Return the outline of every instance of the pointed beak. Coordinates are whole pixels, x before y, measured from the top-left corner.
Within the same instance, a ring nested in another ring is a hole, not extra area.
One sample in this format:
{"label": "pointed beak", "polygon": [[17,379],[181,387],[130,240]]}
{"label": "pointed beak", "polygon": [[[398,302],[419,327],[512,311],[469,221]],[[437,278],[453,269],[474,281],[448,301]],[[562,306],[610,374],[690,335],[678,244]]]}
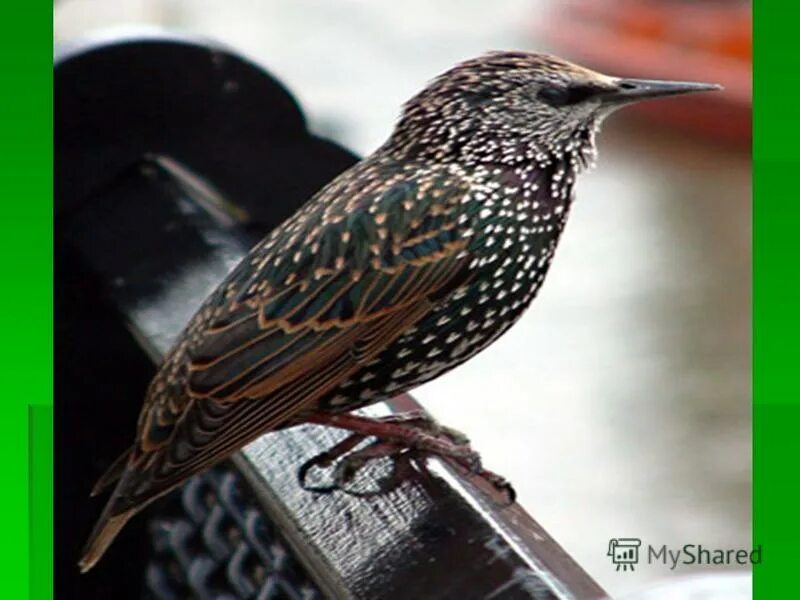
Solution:
{"label": "pointed beak", "polygon": [[615,78],[612,84],[612,89],[602,94],[602,103],[615,107],[642,100],[697,92],[721,90],[723,86],[706,83],[620,78]]}

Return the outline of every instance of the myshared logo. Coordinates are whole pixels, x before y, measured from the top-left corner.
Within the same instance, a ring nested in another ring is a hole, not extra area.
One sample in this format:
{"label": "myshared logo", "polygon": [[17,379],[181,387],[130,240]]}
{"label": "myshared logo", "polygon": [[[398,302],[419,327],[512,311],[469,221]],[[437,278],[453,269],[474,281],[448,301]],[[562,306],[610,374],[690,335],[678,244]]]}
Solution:
{"label": "myshared logo", "polygon": [[612,538],[609,542],[609,547],[607,555],[610,556],[612,561],[616,566],[617,571],[621,570],[625,571],[629,569],[633,571],[635,566],[639,561],[639,548],[642,542],[637,538]]}
{"label": "myshared logo", "polygon": [[681,547],[673,549],[665,545],[658,547],[647,545],[647,559],[650,564],[660,562],[669,566],[672,571],[679,565],[733,565],[760,564],[762,560],[762,548],[760,544],[751,550],[743,549],[715,549],[707,548],[700,544],[686,544]]}
{"label": "myshared logo", "polygon": [[729,549],[709,548],[699,544],[686,544],[680,547],[673,548],[666,545],[655,546],[650,544],[644,545],[639,538],[612,538],[609,542],[607,555],[611,557],[612,563],[616,565],[616,571],[634,570],[635,565],[645,562],[649,564],[663,564],[673,570],[682,565],[688,566],[695,565],[756,565],[762,562],[762,548],[760,544],[751,549]]}

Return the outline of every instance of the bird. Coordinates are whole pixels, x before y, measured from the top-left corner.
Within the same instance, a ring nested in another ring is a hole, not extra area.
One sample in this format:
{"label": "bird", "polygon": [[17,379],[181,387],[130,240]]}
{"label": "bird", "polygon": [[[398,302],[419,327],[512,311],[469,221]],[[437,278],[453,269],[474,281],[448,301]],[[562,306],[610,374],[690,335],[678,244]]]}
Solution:
{"label": "bird", "polygon": [[[576,178],[596,163],[596,135],[603,120],[618,108],[645,99],[719,89],[715,84],[612,77],[545,53],[500,50],[461,62],[434,79],[405,104],[391,135],[383,145],[330,182],[252,248],[202,304],[163,361],[146,392],[133,445],[111,465],[91,494],[114,488],[85,547],[79,566],[84,573],[95,565],[126,522],[149,503],[268,432],[309,422],[348,430],[351,435],[312,464],[328,464],[342,456],[348,472],[371,458],[413,451],[438,456],[478,474],[499,487],[508,486],[502,478],[484,469],[466,437],[418,413],[371,419],[352,412],[412,389],[466,362],[505,333],[531,304],[545,279],[573,203]],[[367,439],[374,440],[364,449],[355,446]]]}

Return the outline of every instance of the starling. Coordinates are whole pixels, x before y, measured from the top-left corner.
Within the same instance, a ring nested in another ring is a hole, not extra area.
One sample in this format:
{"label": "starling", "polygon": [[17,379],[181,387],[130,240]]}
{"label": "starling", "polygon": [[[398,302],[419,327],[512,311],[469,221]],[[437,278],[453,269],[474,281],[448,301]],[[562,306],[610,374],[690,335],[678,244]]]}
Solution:
{"label": "starling", "polygon": [[[382,147],[332,181],[249,252],[197,311],[169,353],[148,388],[134,444],[99,481],[92,494],[116,484],[79,563],[84,572],[95,564],[124,524],[147,504],[265,433],[303,423],[317,423],[350,430],[353,434],[321,458],[328,463],[351,450],[349,467],[376,456],[396,456],[407,450],[444,458],[502,485],[502,479],[484,470],[465,438],[419,414],[372,420],[349,412],[415,388],[468,360],[506,332],[530,304],[544,280],[569,213],[576,176],[596,160],[595,135],[603,118],[619,107],[643,99],[719,88],[709,84],[614,78],[545,54],[497,51],[462,63],[439,76],[407,103],[390,138]],[[374,437],[371,446],[353,450],[360,441]]]}

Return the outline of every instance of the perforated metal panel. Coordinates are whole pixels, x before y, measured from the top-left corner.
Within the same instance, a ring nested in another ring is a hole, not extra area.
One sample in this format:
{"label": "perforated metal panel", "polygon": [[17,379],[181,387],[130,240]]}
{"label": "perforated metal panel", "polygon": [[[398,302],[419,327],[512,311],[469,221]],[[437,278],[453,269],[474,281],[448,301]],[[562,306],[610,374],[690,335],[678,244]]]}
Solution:
{"label": "perforated metal panel", "polygon": [[190,480],[159,516],[150,521],[150,531],[154,553],[146,571],[146,598],[161,600],[180,600],[195,598],[200,600],[269,599],[311,600],[322,597],[272,524],[266,520],[247,484],[235,469],[226,464]]}

